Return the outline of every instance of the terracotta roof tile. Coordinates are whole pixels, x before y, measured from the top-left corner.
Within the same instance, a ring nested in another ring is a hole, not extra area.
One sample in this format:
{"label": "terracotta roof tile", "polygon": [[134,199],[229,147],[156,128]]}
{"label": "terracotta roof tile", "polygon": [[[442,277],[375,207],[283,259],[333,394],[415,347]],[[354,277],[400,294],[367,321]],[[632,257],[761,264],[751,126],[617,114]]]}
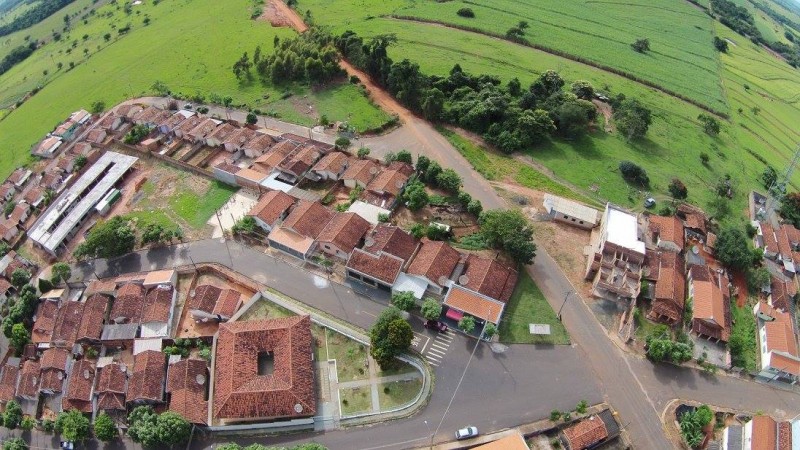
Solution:
{"label": "terracotta roof tile", "polygon": [[398,257],[381,251],[377,255],[360,249],[354,249],[349,258],[346,267],[381,281],[389,285],[393,285],[397,278],[405,261]]}
{"label": "terracotta roof tile", "polygon": [[170,116],[165,119],[159,123],[159,127],[166,127],[170,131],[172,131],[183,123],[188,118],[179,112],[175,112]]}
{"label": "terracotta roof tile", "polygon": [[227,161],[222,162],[213,167],[222,171],[229,173],[234,175],[240,171],[241,169],[240,167],[233,164]]}
{"label": "terracotta roof tile", "polygon": [[68,350],[61,348],[51,348],[44,351],[41,356],[40,363],[41,370],[48,369],[57,369],[62,371],[66,371],[67,363],[71,354]]}
{"label": "terracotta roof tile", "polygon": [[84,359],[75,362],[69,376],[66,390],[62,398],[62,409],[65,411],[72,409],[76,409],[85,413],[92,413],[92,391],[95,375],[95,366],[93,362]]}
{"label": "terracotta roof tile", "polygon": [[324,156],[313,166],[312,170],[315,172],[330,172],[335,174],[339,174],[350,164],[350,157],[346,154],[342,152],[331,152]]}
{"label": "terracotta roof tile", "polygon": [[16,392],[16,397],[32,398],[36,398],[38,395],[39,380],[40,372],[40,366],[38,362],[32,360],[28,360],[23,363]]}
{"label": "terracotta roof tile", "polygon": [[706,266],[693,265],[690,270],[693,288],[693,302],[692,306],[693,318],[693,331],[713,337],[727,342],[730,332],[730,310],[728,290],[728,278],[712,271]]}
{"label": "terracotta roof tile", "polygon": [[661,216],[651,215],[649,219],[649,231],[655,235],[657,234],[660,240],[673,243],[678,246],[678,248],[683,249],[684,245],[684,230],[683,223],[676,216]]}
{"label": "terracotta roof tile", "polygon": [[295,199],[284,192],[276,190],[271,190],[261,196],[258,202],[248,213],[248,215],[257,217],[272,227],[294,204]]}
{"label": "terracotta roof tile", "polygon": [[39,304],[35,315],[36,317],[32,331],[32,335],[31,339],[34,344],[51,342],[56,316],[58,309],[57,303],[52,301],[44,301]]}
{"label": "terracotta roof tile", "polygon": [[682,319],[683,312],[685,301],[685,278],[682,271],[674,267],[661,267],[659,271],[659,277],[655,285],[655,296],[652,302],[653,311],[660,315],[668,317],[672,322],[676,322]]}
{"label": "terracotta roof tile", "polygon": [[154,322],[165,323],[169,321],[171,310],[174,290],[171,286],[165,285],[155,287],[150,289],[146,296],[142,316],[142,323]]}
{"label": "terracotta roof tile", "polygon": [[505,303],[509,300],[516,285],[518,275],[516,270],[505,266],[493,259],[484,258],[474,255],[469,255],[467,259],[467,266],[465,274],[461,276],[466,276],[466,281],[463,285],[469,289],[473,290],[487,296]]}
{"label": "terracotta roof tile", "polygon": [[355,213],[347,212],[337,212],[317,237],[317,241],[323,244],[328,243],[348,254],[356,247],[367,232],[371,227],[370,223]]}
{"label": "terracotta roof tile", "polygon": [[215,128],[206,138],[208,139],[212,138],[217,140],[223,143],[227,137],[236,132],[237,128],[232,125],[228,123],[223,123]]}
{"label": "terracotta roof tile", "polygon": [[275,142],[274,138],[266,134],[254,132],[254,134],[243,147],[246,150],[262,153],[272,147]]}
{"label": "terracotta roof tile", "polygon": [[[213,412],[215,418],[223,420],[296,417],[313,416],[316,412],[316,401],[314,367],[312,359],[312,342],[310,316],[295,316],[281,319],[225,323],[220,326],[216,349]],[[273,361],[272,373],[259,375],[259,356],[268,353],[272,355]]]}
{"label": "terracotta roof tile", "polygon": [[445,297],[444,304],[478,318],[497,324],[499,321],[504,309],[504,305],[502,303],[455,284],[448,292],[447,296]]}
{"label": "terracotta roof tile", "polygon": [[255,132],[254,130],[244,127],[237,129],[226,137],[223,143],[225,144],[232,145],[238,148],[244,148],[249,141],[253,139],[263,135]]}
{"label": "terracotta roof tile", "polygon": [[367,184],[366,189],[381,194],[389,194],[393,196],[397,196],[408,181],[409,176],[398,170],[392,170],[384,169],[371,181]]}
{"label": "terracotta roof tile", "polygon": [[771,291],[772,305],[776,308],[781,309],[788,312],[792,301],[792,297],[796,292],[796,288],[792,281],[779,278],[775,276],[771,276]]}
{"label": "terracotta roof tile", "polygon": [[775,450],[777,447],[777,422],[770,417],[762,415],[753,417],[752,434],[752,443],[751,450]]}
{"label": "terracotta roof tile", "polygon": [[[778,424],[778,445],[777,450],[792,450],[792,442],[793,438],[792,433],[792,426],[791,422],[785,421]],[[800,436],[797,437],[800,439]]]}
{"label": "terracotta roof tile", "polygon": [[363,249],[366,251],[376,254],[380,252],[388,253],[398,257],[407,262],[413,255],[420,243],[414,236],[398,227],[383,223],[379,223],[375,228],[368,236]]}
{"label": "terracotta roof tile", "polygon": [[460,253],[444,242],[440,241],[435,241],[423,240],[422,245],[409,266],[407,271],[409,274],[423,276],[433,283],[439,284],[439,279],[442,277],[448,278],[452,273],[460,259]]}
{"label": "terracotta roof tile", "polygon": [[279,165],[291,154],[299,147],[296,143],[289,141],[281,141],[270,148],[263,154],[255,159],[254,163],[264,169],[268,172]]}
{"label": "terracotta roof tile", "polygon": [[[42,198],[45,192],[45,188],[40,186],[36,186],[28,190],[25,194],[23,198],[26,202],[32,205]],[[1,194],[0,198],[2,198]]]}
{"label": "terracotta roof tile", "polygon": [[327,224],[334,217],[334,212],[324,207],[322,204],[305,200],[300,200],[282,224],[282,227],[290,229],[304,236],[316,239],[320,234]]}
{"label": "terracotta roof tile", "polygon": [[241,295],[238,291],[231,289],[227,289],[222,291],[221,295],[217,300],[213,310],[212,314],[230,318],[233,316],[242,304]]}
{"label": "terracotta roof tile", "polygon": [[0,278],[0,294],[4,294],[8,292],[12,286],[10,282],[4,278]]}
{"label": "terracotta roof tile", "polygon": [[315,147],[311,146],[303,146],[294,151],[278,164],[279,168],[296,176],[300,176],[310,169],[315,162],[319,159],[321,155]]}
{"label": "terracotta roof tile", "polygon": [[184,359],[169,366],[166,391],[170,394],[169,410],[179,414],[191,422],[201,424],[207,424],[208,406],[206,395],[209,379],[206,361],[198,359]]}
{"label": "terracotta roof tile", "polygon": [[0,199],[4,199],[10,194],[8,193],[14,194],[15,190],[14,186],[10,183],[6,182],[3,182],[0,186]]}
{"label": "terracotta roof tile", "polygon": [[582,450],[588,448],[594,444],[608,437],[608,433],[604,423],[598,416],[593,416],[582,420],[575,424],[564,429],[563,433],[569,444],[569,448],[573,450]]}
{"label": "terracotta roof tile", "polygon": [[125,394],[127,390],[127,376],[124,366],[115,362],[99,369],[99,376],[95,392],[98,396],[97,406],[98,410],[120,410],[124,411],[126,408],[125,403]]}
{"label": "terracotta roof tile", "polygon": [[79,325],[82,320],[85,303],[71,301],[67,301],[62,304],[58,311],[56,318],[52,336],[52,342],[71,347],[75,342]]}
{"label": "terracotta roof tile", "polygon": [[341,179],[346,180],[355,180],[366,186],[381,169],[381,166],[371,160],[365,159],[359,159],[352,162],[342,175]]}
{"label": "terracotta roof tile", "polygon": [[109,317],[112,322],[121,318],[130,323],[139,323],[142,316],[143,308],[145,300],[145,290],[143,286],[133,283],[128,283],[119,288]]}
{"label": "terracotta roof tile", "polygon": [[99,341],[102,334],[102,329],[105,321],[105,317],[108,307],[109,299],[105,295],[99,294],[94,294],[85,301],[84,311],[76,335],[76,341],[88,340],[91,341]]}
{"label": "terracotta roof tile", "polygon": [[686,223],[686,227],[698,230],[703,233],[707,232],[706,231],[706,220],[704,215],[696,213],[687,213],[685,221]]}
{"label": "terracotta roof tile", "polygon": [[197,115],[195,115],[188,118],[182,122],[173,131],[181,133],[181,136],[185,136],[203,121],[203,118]]}
{"label": "terracotta roof tile", "polygon": [[189,301],[189,308],[192,310],[198,310],[210,313],[212,312],[220,295],[221,295],[222,289],[212,285],[201,285],[196,288],[194,296]]}
{"label": "terracotta roof tile", "polygon": [[393,161],[386,167],[390,170],[395,170],[400,172],[409,177],[415,172],[412,165],[405,162],[399,161]]}
{"label": "terracotta roof tile", "polygon": [[84,294],[88,297],[92,296],[97,293],[104,294],[111,296],[114,296],[116,292],[116,284],[115,280],[111,279],[105,280],[94,280],[90,282]]}
{"label": "terracotta roof tile", "polygon": [[196,125],[197,126],[187,133],[191,137],[196,140],[203,139],[212,133],[218,126],[217,122],[213,119],[209,118],[206,118]]}
{"label": "terracotta roof tile", "polygon": [[165,377],[166,359],[164,353],[152,350],[146,350],[134,356],[134,367],[128,384],[128,388],[126,396],[127,402],[163,402],[163,398]]}
{"label": "terracotta roof tile", "polygon": [[0,402],[5,402],[13,400],[15,394],[17,382],[20,371],[19,366],[7,364],[2,367],[2,376],[0,376]]}

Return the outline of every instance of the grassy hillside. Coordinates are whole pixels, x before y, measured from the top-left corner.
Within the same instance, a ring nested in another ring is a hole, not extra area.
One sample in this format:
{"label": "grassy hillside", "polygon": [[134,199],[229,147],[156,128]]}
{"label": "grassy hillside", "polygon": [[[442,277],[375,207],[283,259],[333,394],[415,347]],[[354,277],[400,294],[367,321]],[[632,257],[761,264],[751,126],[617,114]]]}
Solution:
{"label": "grassy hillside", "polygon": [[[232,63],[245,51],[251,52],[259,43],[265,52],[271,52],[275,35],[284,38],[294,34],[290,29],[272,27],[267,23],[249,19],[252,0],[169,0],[153,5],[151,1],[135,7],[129,16],[117,5],[109,4],[98,9],[85,25],[81,22],[58,42],[50,43],[0,78],[0,99],[14,99],[38,84],[47,84],[43,89],[0,122],[0,176],[4,176],[20,163],[26,161],[28,148],[74,109],[89,107],[97,99],[111,106],[126,98],[148,93],[154,81],[161,80],[173,91],[190,95],[197,92],[207,95],[212,92],[233,97],[235,104],[279,112],[284,118],[303,123],[311,123],[316,114],[326,114],[332,120],[346,120],[349,113],[355,125],[363,129],[381,126],[389,117],[369,102],[355,86],[347,85],[317,93],[300,86],[282,87],[264,86],[259,81],[241,85],[231,73]],[[132,31],[122,35],[117,31],[129,23]],[[111,42],[105,42],[104,33],[112,33]],[[282,99],[287,88],[294,96]],[[144,17],[150,17],[150,25],[143,25]],[[77,65],[68,71],[69,61]],[[57,69],[57,62],[64,64],[62,70]],[[67,54],[76,39],[78,44]]]}
{"label": "grassy hillside", "polygon": [[[20,3],[15,6],[11,10],[6,13],[0,13],[0,25],[4,25],[12,21],[22,14],[36,6],[37,1],[32,1],[29,3]],[[2,6],[2,2],[0,2],[0,6]]]}

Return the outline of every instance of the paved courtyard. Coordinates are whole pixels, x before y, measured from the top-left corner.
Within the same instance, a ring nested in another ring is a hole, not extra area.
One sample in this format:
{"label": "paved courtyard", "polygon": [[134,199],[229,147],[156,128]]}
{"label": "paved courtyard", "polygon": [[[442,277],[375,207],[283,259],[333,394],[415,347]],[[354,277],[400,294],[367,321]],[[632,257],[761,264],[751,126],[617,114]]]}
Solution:
{"label": "paved courtyard", "polygon": [[245,189],[241,189],[229,199],[229,201],[220,208],[217,213],[208,220],[207,224],[213,227],[212,238],[221,238],[224,234],[224,230],[230,230],[233,225],[240,219],[246,215],[258,201],[258,195]]}

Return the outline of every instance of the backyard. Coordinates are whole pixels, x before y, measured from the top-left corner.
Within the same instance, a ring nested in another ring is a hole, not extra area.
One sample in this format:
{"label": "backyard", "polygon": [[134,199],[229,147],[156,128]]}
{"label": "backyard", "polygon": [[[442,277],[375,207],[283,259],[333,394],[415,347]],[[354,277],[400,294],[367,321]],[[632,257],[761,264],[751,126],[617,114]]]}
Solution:
{"label": "backyard", "polygon": [[735,301],[731,301],[731,313],[733,325],[730,339],[728,343],[731,355],[731,364],[735,367],[739,367],[744,368],[747,372],[752,372],[756,370],[758,359],[758,345],[756,341],[756,328],[755,317],[752,312],[752,306],[748,307],[749,303],[740,309],[737,305]]}
{"label": "backyard", "polygon": [[[569,344],[569,337],[563,325],[558,319],[554,311],[541,292],[524,269],[520,274],[517,286],[505,309],[499,328],[500,341],[504,343],[549,344],[563,345]],[[532,335],[529,330],[529,324],[550,324],[551,335]]]}

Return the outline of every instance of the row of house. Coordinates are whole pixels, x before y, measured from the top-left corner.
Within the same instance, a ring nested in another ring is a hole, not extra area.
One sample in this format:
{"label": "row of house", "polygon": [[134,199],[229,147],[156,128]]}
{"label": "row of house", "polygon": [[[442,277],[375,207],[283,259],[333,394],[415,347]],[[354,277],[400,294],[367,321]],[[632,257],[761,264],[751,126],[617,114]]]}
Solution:
{"label": "row of house", "polygon": [[721,439],[718,443],[720,448],[724,450],[791,450],[797,448],[797,444],[800,440],[800,420],[785,421],[779,422],[767,415],[757,415],[743,425],[738,424],[726,426],[722,431]]}
{"label": "row of house", "polygon": [[84,110],[74,112],[43,139],[32,147],[31,152],[34,156],[45,158],[52,158],[56,156],[62,146],[76,137],[91,123],[92,115],[88,112]]}

